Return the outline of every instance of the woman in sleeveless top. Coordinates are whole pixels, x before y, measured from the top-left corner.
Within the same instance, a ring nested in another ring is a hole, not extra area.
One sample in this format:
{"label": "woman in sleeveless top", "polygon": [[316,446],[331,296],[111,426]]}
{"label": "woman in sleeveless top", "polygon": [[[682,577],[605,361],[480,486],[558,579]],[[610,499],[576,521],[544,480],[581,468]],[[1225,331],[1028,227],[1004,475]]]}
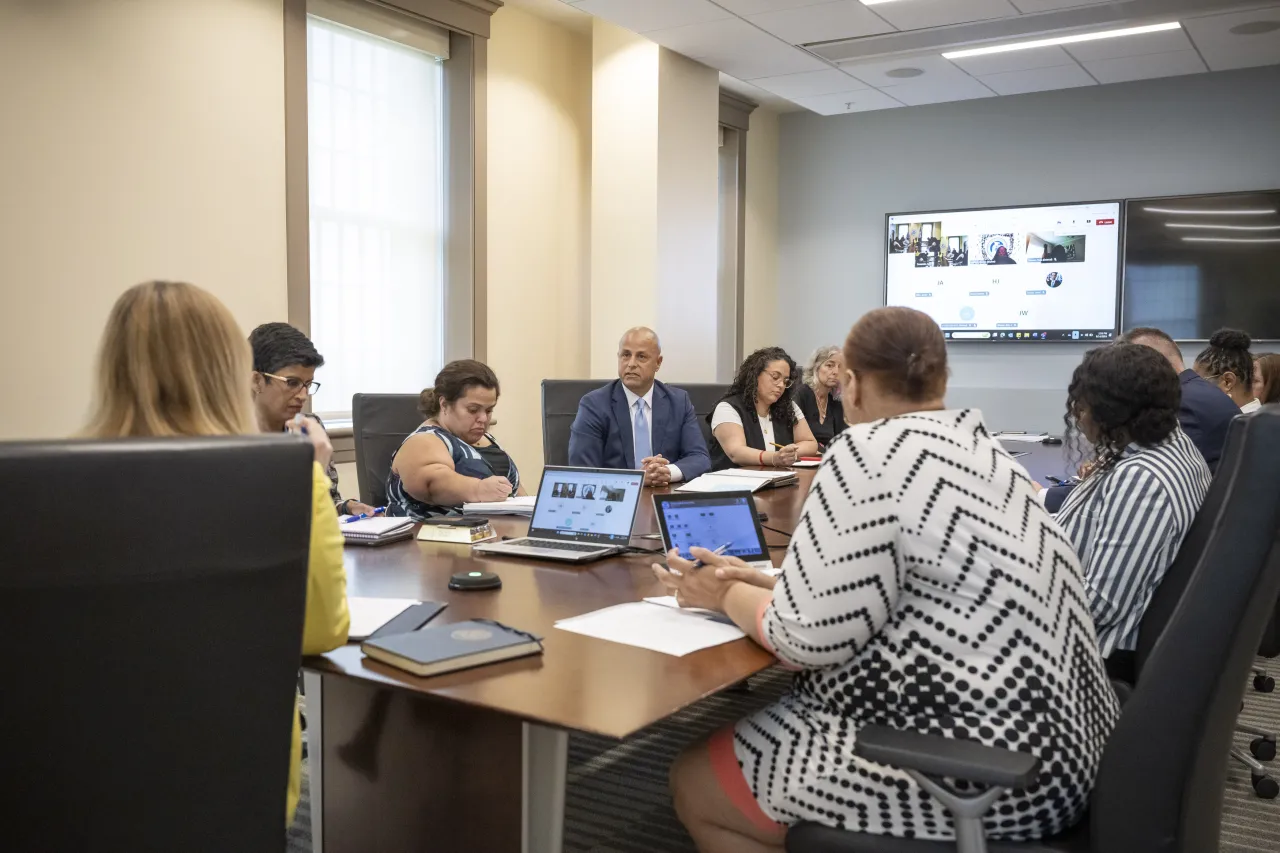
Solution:
{"label": "woman in sleeveless top", "polygon": [[797,387],[796,401],[821,449],[825,449],[835,437],[846,428],[841,404],[837,396],[841,356],[839,347],[823,346],[815,351],[804,371],[802,383]]}
{"label": "woman in sleeveless top", "polygon": [[793,379],[797,372],[796,364],[785,351],[776,346],[756,350],[744,360],[728,392],[717,405],[708,419],[712,430],[710,449],[713,470],[744,466],[789,466],[802,457],[818,455],[818,445],[803,414],[795,404]]}
{"label": "woman in sleeveless top", "polygon": [[434,385],[421,393],[420,408],[427,420],[404,441],[393,458],[387,485],[388,515],[421,519],[458,512],[464,503],[496,501],[524,494],[515,462],[487,432],[499,394],[499,383],[491,368],[472,359],[448,363],[435,379]]}

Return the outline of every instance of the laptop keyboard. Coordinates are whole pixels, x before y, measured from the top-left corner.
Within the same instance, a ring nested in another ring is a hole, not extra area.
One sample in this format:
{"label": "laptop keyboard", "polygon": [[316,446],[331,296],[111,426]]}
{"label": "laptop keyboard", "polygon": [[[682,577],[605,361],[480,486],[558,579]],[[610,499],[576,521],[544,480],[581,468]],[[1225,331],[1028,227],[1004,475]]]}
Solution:
{"label": "laptop keyboard", "polygon": [[504,543],[508,545],[518,545],[574,552],[589,552],[601,550],[604,546],[597,544],[588,544],[529,538],[525,538]]}

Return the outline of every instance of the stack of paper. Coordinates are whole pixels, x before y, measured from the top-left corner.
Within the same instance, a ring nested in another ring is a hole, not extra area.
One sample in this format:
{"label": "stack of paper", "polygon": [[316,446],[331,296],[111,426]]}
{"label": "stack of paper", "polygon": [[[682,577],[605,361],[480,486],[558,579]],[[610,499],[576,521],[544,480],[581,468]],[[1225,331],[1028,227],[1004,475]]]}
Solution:
{"label": "stack of paper", "polygon": [[651,650],[675,656],[682,656],[744,637],[744,633],[721,615],[699,610],[673,608],[642,601],[617,605],[554,623],[557,628],[595,638]]}
{"label": "stack of paper", "polygon": [[362,640],[408,608],[421,602],[413,599],[349,597],[347,601],[350,618],[349,640],[353,641]]}
{"label": "stack of paper", "polygon": [[798,481],[795,473],[789,469],[777,470],[761,470],[733,468],[702,475],[678,487],[675,491],[694,492],[757,491],[763,488],[788,485]]}
{"label": "stack of paper", "polygon": [[528,517],[532,516],[537,496],[522,496],[507,499],[503,501],[468,503],[463,505],[463,514],[486,515],[508,515]]}

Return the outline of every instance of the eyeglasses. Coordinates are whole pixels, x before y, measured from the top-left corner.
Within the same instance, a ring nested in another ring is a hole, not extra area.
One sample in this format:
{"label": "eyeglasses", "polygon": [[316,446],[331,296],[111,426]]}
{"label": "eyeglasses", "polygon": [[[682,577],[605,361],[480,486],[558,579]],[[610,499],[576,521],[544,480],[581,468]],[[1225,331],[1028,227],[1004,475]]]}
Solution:
{"label": "eyeglasses", "polygon": [[775,371],[765,371],[765,373],[773,382],[783,384],[784,389],[792,387],[792,380]]}
{"label": "eyeglasses", "polygon": [[300,390],[305,388],[307,396],[312,396],[321,388],[321,383],[314,381],[306,382],[294,377],[286,377],[262,371],[262,375],[283,382],[290,393],[295,394]]}

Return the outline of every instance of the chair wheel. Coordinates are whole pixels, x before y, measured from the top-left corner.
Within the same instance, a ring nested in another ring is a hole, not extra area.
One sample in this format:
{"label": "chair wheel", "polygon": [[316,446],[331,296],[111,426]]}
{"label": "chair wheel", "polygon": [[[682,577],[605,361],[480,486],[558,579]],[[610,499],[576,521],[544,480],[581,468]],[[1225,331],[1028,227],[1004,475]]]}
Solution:
{"label": "chair wheel", "polygon": [[1273,779],[1270,776],[1251,773],[1253,787],[1258,796],[1265,799],[1273,799],[1280,795],[1280,785]]}
{"label": "chair wheel", "polygon": [[1273,677],[1266,675],[1255,675],[1253,681],[1253,685],[1256,691],[1266,693],[1270,693],[1274,691],[1275,687],[1275,681]]}
{"label": "chair wheel", "polygon": [[1250,742],[1250,751],[1255,758],[1260,761],[1272,761],[1276,756],[1276,743],[1274,739],[1265,736],[1256,738]]}

